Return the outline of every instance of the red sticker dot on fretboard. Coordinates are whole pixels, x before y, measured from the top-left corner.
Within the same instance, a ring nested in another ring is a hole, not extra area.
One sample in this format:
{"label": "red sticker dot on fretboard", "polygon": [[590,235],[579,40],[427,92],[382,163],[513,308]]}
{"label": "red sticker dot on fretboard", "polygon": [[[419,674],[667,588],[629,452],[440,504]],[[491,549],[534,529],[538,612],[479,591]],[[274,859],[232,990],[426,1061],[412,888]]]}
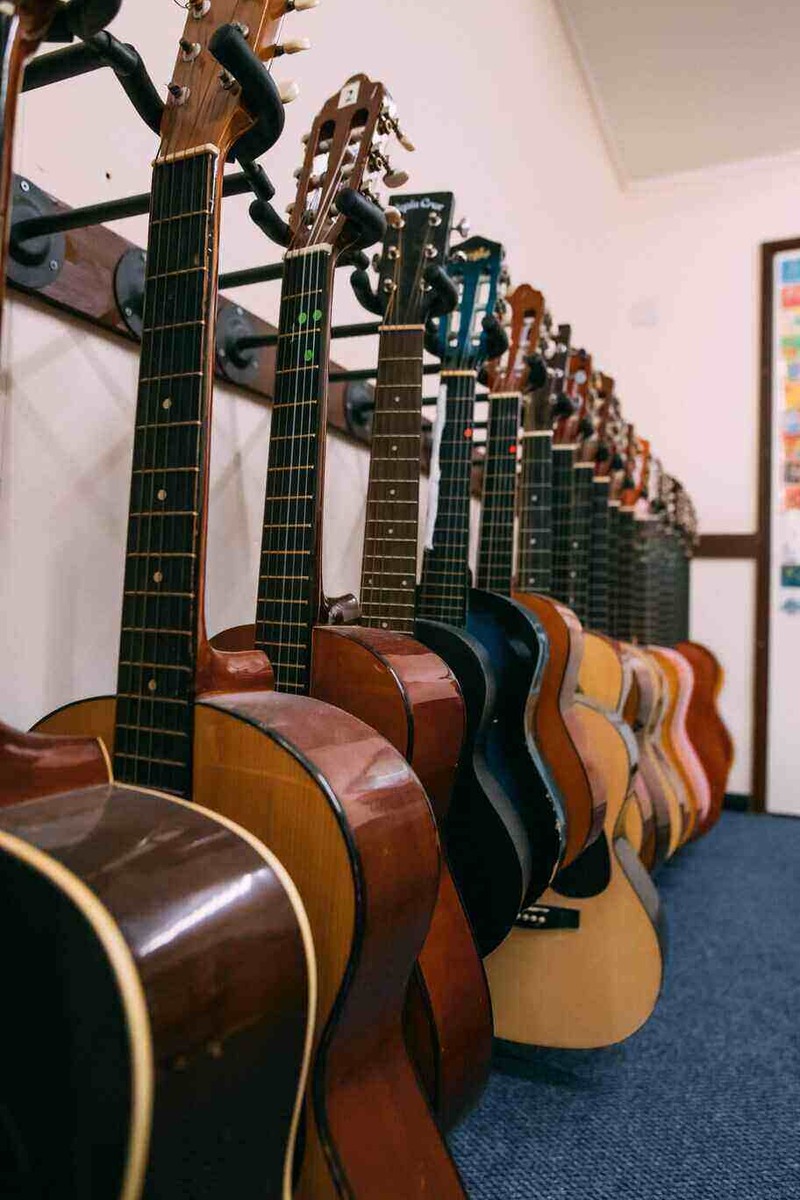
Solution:
{"label": "red sticker dot on fretboard", "polygon": [[473,435],[473,431],[470,427],[464,430],[464,437],[467,439],[472,439]]}
{"label": "red sticker dot on fretboard", "polygon": [[517,447],[516,444],[511,444],[509,447],[509,454],[514,455],[516,455],[517,451]]}

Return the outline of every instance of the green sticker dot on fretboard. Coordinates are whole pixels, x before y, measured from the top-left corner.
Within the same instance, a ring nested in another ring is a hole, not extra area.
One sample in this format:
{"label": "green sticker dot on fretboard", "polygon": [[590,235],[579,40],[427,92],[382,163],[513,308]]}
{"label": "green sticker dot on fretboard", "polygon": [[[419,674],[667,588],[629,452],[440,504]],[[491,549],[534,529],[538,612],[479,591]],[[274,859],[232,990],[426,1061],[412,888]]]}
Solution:
{"label": "green sticker dot on fretboard", "polygon": [[316,308],[311,316],[314,321],[320,321],[323,315],[322,310]]}
{"label": "green sticker dot on fretboard", "polygon": [[307,323],[308,318],[308,314],[306,312],[302,312],[298,315],[297,322],[301,326]]}
{"label": "green sticker dot on fretboard", "polygon": [[306,362],[311,362],[314,356],[314,351],[308,348],[305,352],[304,357]]}

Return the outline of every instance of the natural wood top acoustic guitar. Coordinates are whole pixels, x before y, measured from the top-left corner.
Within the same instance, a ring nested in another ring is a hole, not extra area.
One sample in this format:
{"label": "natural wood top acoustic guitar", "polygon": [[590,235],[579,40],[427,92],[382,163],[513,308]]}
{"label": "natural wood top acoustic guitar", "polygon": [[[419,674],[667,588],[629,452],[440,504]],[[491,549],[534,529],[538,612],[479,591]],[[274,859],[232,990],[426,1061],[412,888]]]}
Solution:
{"label": "natural wood top acoustic guitar", "polygon": [[[375,290],[365,269],[354,273],[353,285],[360,300],[381,319],[362,575],[359,624],[318,626],[314,629],[310,693],[365,720],[404,754],[422,782],[440,822],[446,819],[464,736],[464,705],[458,682],[444,661],[414,638],[418,526],[423,348],[425,322],[457,299],[440,264],[448,254],[454,198],[450,193],[394,197],[379,267],[379,284]],[[406,1038],[441,1127],[451,1128],[477,1098],[486,1082],[491,1055],[492,1024],[488,988],[471,929],[445,860],[438,899],[426,941],[412,977],[406,1009]],[[234,648],[256,645],[258,625],[238,627],[214,638],[215,646]],[[267,529],[262,548],[262,574],[274,563],[272,539]]]}
{"label": "natural wood top acoustic guitar", "polygon": [[[4,727],[0,733],[0,881],[4,899],[5,980],[0,995],[0,1021],[14,1034],[6,1042],[0,1095],[0,1190],[3,1195],[95,1200],[229,1191],[290,1200],[295,1144],[310,1056],[316,993],[314,950],[308,920],[295,886],[273,853],[234,823],[158,789],[156,779],[137,787],[123,769],[115,779],[106,747],[97,737],[18,736]],[[8,179],[13,105],[10,86],[19,79],[19,59],[32,49],[56,5],[3,5],[0,22],[7,121],[3,123],[3,179]],[[254,45],[267,41],[276,24],[256,3],[248,6]],[[196,35],[204,38],[216,25],[212,18]],[[206,73],[220,69],[208,55]]]}
{"label": "natural wood top acoustic guitar", "polygon": [[[208,645],[203,614],[207,489],[221,183],[225,159],[250,118],[239,102],[238,91],[211,56],[243,38],[255,47],[285,11],[282,3],[263,10],[254,0],[214,0],[191,9],[154,172],[117,695],[66,707],[41,724],[50,732],[97,732],[113,753],[115,773],[121,780],[174,792],[237,822],[270,847],[289,871],[303,900],[313,930],[318,976],[314,1048],[295,1191],[297,1197],[463,1195],[461,1185],[421,1091],[403,1039],[402,1012],[408,980],[428,929],[439,880],[438,835],[426,795],[402,756],[365,724],[308,696],[306,658],[319,609],[316,558],[322,464],[313,452],[318,422],[323,426],[330,293],[335,260],[365,236],[355,213],[375,223],[374,208],[357,190],[374,184],[397,117],[384,88],[361,75],[350,79],[323,109],[307,151],[284,265],[279,366],[274,402],[266,522],[274,529],[276,562],[295,549],[294,566],[262,580],[260,618],[269,629],[270,662],[259,652],[227,656]],[[216,33],[222,15],[228,21],[223,36]],[[314,170],[323,153],[328,172]]]}

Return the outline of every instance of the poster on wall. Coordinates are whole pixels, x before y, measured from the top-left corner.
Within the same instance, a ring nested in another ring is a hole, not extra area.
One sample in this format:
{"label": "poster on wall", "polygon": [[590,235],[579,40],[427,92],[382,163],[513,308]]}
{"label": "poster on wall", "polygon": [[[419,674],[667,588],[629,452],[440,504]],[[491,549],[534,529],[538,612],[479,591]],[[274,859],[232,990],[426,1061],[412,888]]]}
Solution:
{"label": "poster on wall", "polygon": [[773,495],[773,557],[776,564],[777,606],[779,610],[800,620],[800,252],[794,251],[776,256],[774,329],[776,334],[773,389],[773,427],[775,431]]}

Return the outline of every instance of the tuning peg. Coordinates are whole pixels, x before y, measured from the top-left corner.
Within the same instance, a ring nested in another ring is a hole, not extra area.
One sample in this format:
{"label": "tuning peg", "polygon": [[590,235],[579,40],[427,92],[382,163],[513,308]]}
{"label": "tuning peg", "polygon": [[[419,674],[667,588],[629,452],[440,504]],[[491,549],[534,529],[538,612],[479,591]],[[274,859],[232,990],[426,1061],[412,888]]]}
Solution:
{"label": "tuning peg", "polygon": [[211,0],[190,0],[189,6],[189,10],[193,18],[199,20],[207,15],[211,8]]}
{"label": "tuning peg", "polygon": [[311,42],[309,38],[305,37],[300,37],[285,41],[285,42],[269,46],[260,56],[263,62],[286,55],[291,55],[309,50],[311,47]]}
{"label": "tuning peg", "polygon": [[171,82],[167,86],[168,96],[167,105],[178,107],[184,105],[190,96],[190,89]]}
{"label": "tuning peg", "polygon": [[388,169],[384,176],[384,183],[389,188],[395,188],[404,186],[409,181],[409,176],[407,172],[400,170]]}
{"label": "tuning peg", "polygon": [[289,104],[298,97],[300,90],[298,84],[292,80],[278,85],[278,90],[280,98],[284,105]]}
{"label": "tuning peg", "polygon": [[404,219],[402,213],[397,209],[389,205],[384,211],[387,222],[392,228],[399,229],[404,226]]}
{"label": "tuning peg", "polygon": [[395,132],[401,146],[408,152],[414,152],[416,148],[415,145],[400,128],[399,126],[396,126]]}
{"label": "tuning peg", "polygon": [[198,42],[192,42],[185,38],[181,38],[179,44],[181,52],[181,57],[184,62],[192,62],[200,55],[202,47]]}
{"label": "tuning peg", "polygon": [[285,13],[297,12],[301,12],[318,6],[320,0],[286,0]]}

